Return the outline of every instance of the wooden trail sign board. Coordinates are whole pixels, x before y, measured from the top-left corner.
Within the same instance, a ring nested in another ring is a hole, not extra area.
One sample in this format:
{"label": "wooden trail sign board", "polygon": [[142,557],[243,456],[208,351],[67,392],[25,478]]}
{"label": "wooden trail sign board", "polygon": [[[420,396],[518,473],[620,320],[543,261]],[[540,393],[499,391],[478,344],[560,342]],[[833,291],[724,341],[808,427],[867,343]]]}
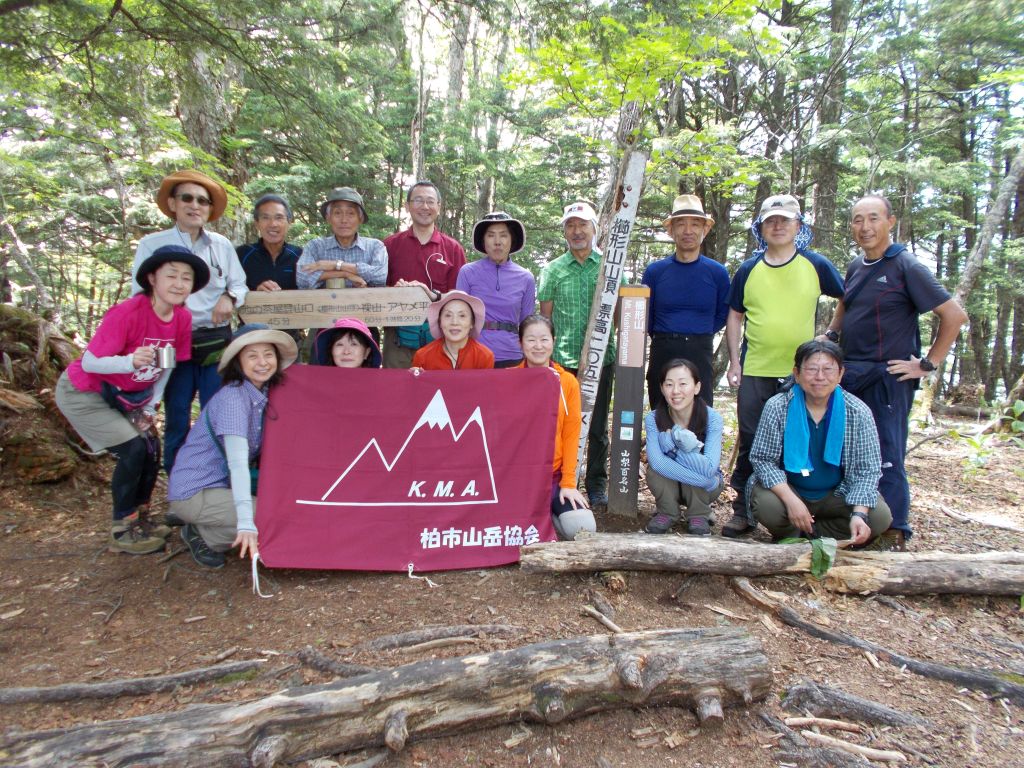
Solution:
{"label": "wooden trail sign board", "polygon": [[620,317],[615,375],[615,391],[610,448],[609,487],[609,511],[613,514],[633,518],[637,516],[640,451],[645,385],[647,322],[650,288],[642,285],[627,285],[620,289]]}
{"label": "wooden trail sign board", "polygon": [[415,287],[322,289],[272,292],[249,291],[238,312],[243,322],[259,322],[276,329],[328,328],[339,318],[348,317],[360,319],[371,327],[413,325],[419,325],[424,322],[430,301],[423,289]]}
{"label": "wooden trail sign board", "polygon": [[605,354],[613,327],[613,320],[629,240],[637,211],[648,154],[643,152],[634,152],[630,158],[623,178],[621,203],[611,223],[605,251],[602,255],[597,284],[591,306],[590,318],[577,373],[581,388],[582,423],[579,446],[577,476],[581,469]]}

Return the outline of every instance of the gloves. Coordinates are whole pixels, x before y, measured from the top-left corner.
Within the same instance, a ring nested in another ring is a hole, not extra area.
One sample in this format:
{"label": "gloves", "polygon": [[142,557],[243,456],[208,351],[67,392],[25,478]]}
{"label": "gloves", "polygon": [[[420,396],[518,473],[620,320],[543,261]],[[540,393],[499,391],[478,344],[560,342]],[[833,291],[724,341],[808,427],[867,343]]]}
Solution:
{"label": "gloves", "polygon": [[684,453],[689,453],[698,451],[703,448],[703,443],[697,439],[696,435],[692,431],[683,428],[678,425],[674,425],[671,431],[671,436],[675,449]]}

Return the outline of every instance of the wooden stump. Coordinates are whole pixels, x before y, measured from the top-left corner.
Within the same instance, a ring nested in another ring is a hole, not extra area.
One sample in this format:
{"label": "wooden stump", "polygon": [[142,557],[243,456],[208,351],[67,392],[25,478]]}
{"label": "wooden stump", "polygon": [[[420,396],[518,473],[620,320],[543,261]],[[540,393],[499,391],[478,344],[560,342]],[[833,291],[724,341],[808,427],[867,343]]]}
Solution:
{"label": "wooden stump", "polygon": [[702,712],[704,721],[719,722],[722,706],[749,704],[766,696],[772,683],[771,668],[758,640],[739,628],[677,629],[571,638],[492,653],[420,662],[335,683],[294,689],[242,704],[192,706],[182,711],[40,732],[9,735],[0,742],[0,766],[39,767],[57,765],[94,766],[166,766],[257,765],[266,766],[385,744],[395,752],[415,740],[522,720],[551,724],[603,710],[645,705],[682,705]]}

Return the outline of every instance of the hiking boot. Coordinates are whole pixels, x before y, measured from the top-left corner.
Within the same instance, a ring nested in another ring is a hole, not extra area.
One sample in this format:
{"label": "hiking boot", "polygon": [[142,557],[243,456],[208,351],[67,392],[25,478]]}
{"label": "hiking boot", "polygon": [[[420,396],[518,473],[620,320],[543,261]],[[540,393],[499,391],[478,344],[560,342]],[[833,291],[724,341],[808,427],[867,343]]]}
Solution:
{"label": "hiking boot", "polygon": [[150,554],[165,549],[165,540],[161,537],[150,534],[140,524],[137,515],[112,521],[109,549],[116,552],[122,552],[130,554]]}
{"label": "hiking boot", "polygon": [[711,527],[707,518],[703,516],[696,516],[687,520],[689,535],[706,536],[711,535]]}
{"label": "hiking boot", "polygon": [[890,528],[865,545],[862,551],[891,552],[889,551],[902,552],[906,552],[906,539],[904,531],[898,529]]}
{"label": "hiking boot", "polygon": [[606,490],[588,490],[587,493],[588,498],[591,508],[599,506],[607,506],[609,502],[608,495]]}
{"label": "hiking boot", "polygon": [[171,527],[152,518],[150,513],[150,509],[148,505],[140,505],[137,510],[138,521],[144,532],[150,535],[165,539],[172,533]]}
{"label": "hiking boot", "polygon": [[745,514],[734,513],[732,517],[722,526],[721,535],[728,538],[736,538],[751,533],[756,529],[756,525],[751,525]]}
{"label": "hiking boot", "polygon": [[667,515],[663,513],[658,513],[650,520],[645,528],[645,532],[651,534],[666,534],[671,528],[674,521]]}
{"label": "hiking boot", "polygon": [[180,530],[180,535],[196,563],[212,569],[222,568],[225,564],[225,557],[223,553],[212,551],[193,524],[186,524]]}

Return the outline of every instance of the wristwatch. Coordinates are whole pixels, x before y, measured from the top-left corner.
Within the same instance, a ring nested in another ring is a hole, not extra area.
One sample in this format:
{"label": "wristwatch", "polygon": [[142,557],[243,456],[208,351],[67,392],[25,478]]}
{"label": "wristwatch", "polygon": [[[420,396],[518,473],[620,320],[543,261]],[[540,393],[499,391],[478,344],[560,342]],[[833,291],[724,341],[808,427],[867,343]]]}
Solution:
{"label": "wristwatch", "polygon": [[229,298],[232,303],[237,305],[237,296],[233,292],[229,290],[225,290],[223,294]]}
{"label": "wristwatch", "polygon": [[927,356],[923,356],[919,361],[919,365],[922,370],[929,373],[935,370],[936,366]]}
{"label": "wristwatch", "polygon": [[337,260],[335,263],[335,271],[341,271],[343,262],[341,260]]}
{"label": "wristwatch", "polygon": [[840,338],[839,332],[833,329],[828,329],[824,332],[824,336],[830,341],[834,343],[838,343]]}
{"label": "wristwatch", "polygon": [[864,523],[869,523],[869,518],[868,513],[860,511],[855,511],[851,513],[851,520],[855,517],[860,518]]}

